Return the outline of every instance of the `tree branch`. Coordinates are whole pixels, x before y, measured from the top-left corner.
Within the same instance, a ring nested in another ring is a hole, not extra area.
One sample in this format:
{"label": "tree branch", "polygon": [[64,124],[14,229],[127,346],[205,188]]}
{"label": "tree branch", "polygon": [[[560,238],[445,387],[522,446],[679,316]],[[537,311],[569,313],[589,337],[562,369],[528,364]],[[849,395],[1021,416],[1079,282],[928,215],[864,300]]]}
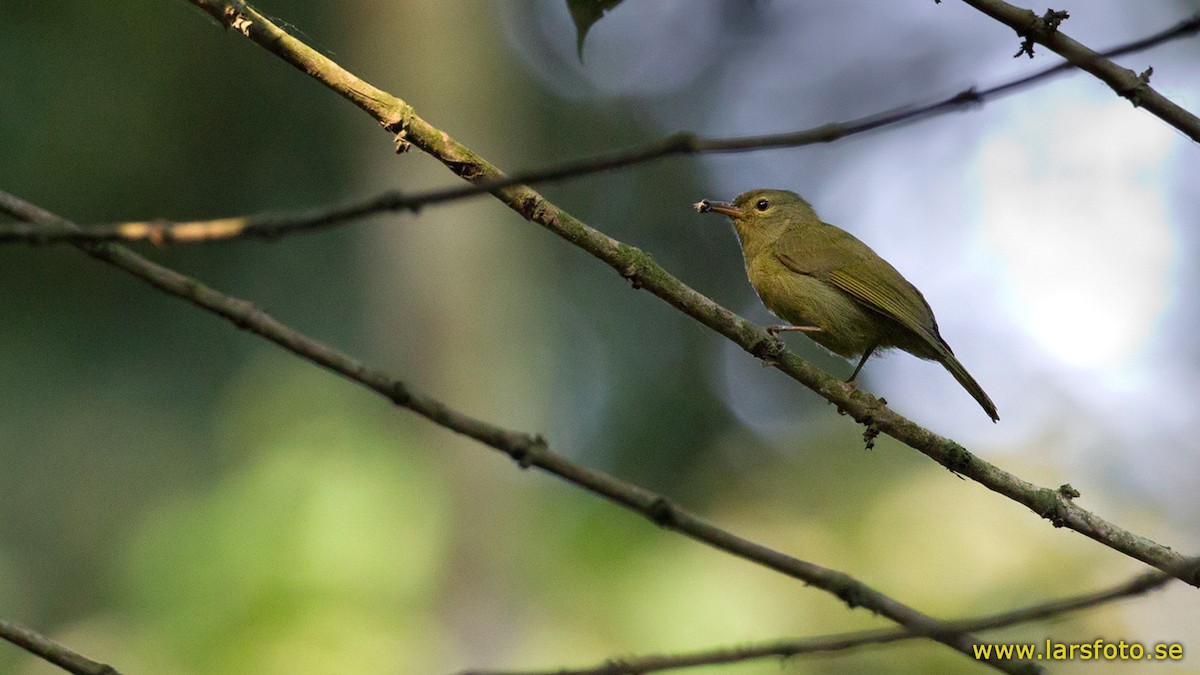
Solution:
{"label": "tree branch", "polygon": [[285,235],[343,225],[374,214],[405,210],[416,212],[425,204],[444,199],[427,199],[422,195],[407,197],[398,192],[390,191],[370,198],[338,206],[286,213],[252,215],[185,222],[161,220],[127,222],[115,224],[84,226],[74,229],[17,222],[0,224],[0,243],[22,242],[37,245],[83,242],[121,241],[126,242],[146,241],[159,246],[211,242],[240,238],[272,240]]}
{"label": "tree branch", "polygon": [[47,637],[25,627],[0,618],[0,637],[42,659],[76,675],[121,675],[118,671],[111,666],[94,661]]}
{"label": "tree branch", "polygon": [[[773,657],[784,658],[813,653],[845,651],[872,644],[885,644],[927,636],[900,628],[890,628],[828,635],[794,640],[784,640],[755,645],[671,655],[652,655],[610,659],[596,666],[576,669],[555,669],[551,671],[497,671],[477,670],[465,671],[460,675],[635,675],[691,667],[728,664]],[[1060,616],[1070,612],[1095,607],[1129,597],[1146,593],[1167,583],[1172,578],[1160,572],[1146,572],[1109,589],[1034,605],[1007,612],[943,623],[965,633],[996,629]]]}
{"label": "tree branch", "polygon": [[[941,623],[841,572],[803,561],[730,533],[677,506],[660,495],[591,468],[578,465],[550,451],[543,437],[503,428],[461,413],[433,398],[415,392],[404,383],[287,326],[244,300],[230,297],[193,279],[149,260],[118,244],[81,242],[74,245],[91,256],[115,266],[166,293],[226,319],[239,328],[263,338],[300,357],[356,383],[440,425],[507,454],[523,468],[535,466],[642,515],[658,525],[832,593],[851,607],[864,607],[975,659],[972,647],[980,641],[967,633],[946,630]],[[56,228],[76,228],[73,223],[0,190],[0,210],[19,219]],[[1006,673],[1042,672],[1034,663],[990,659],[987,664]]]}
{"label": "tree branch", "polygon": [[1033,43],[1041,44],[1058,54],[1077,67],[1093,75],[1105,83],[1120,96],[1129,100],[1136,107],[1141,107],[1182,132],[1194,141],[1200,141],[1200,119],[1158,92],[1148,84],[1152,70],[1148,68],[1140,75],[1131,70],[1118,65],[1058,30],[1059,24],[1067,18],[1067,13],[1048,10],[1041,18],[1030,10],[1017,7],[1001,0],[962,0],[967,4],[1013,29],[1024,40],[1021,49],[1016,55],[1027,54],[1033,57]]}
{"label": "tree branch", "polygon": [[[0,243],[20,242],[37,245],[84,241],[146,241],[159,245],[212,242],[235,238],[273,239],[290,234],[339,226],[374,214],[403,211],[417,212],[423,207],[476,196],[504,187],[557,181],[654,161],[678,155],[736,152],[782,147],[797,147],[833,141],[872,130],[914,122],[988,102],[1075,68],[1069,60],[979,91],[972,87],[947,98],[921,105],[915,104],[852,120],[779,135],[728,138],[704,138],[682,132],[635,148],[464,185],[425,191],[408,195],[395,190],[336,207],[286,213],[253,215],[198,221],[157,220],[86,226],[80,231],[16,223],[0,223]],[[1101,56],[1114,57],[1146,49],[1200,32],[1200,13],[1157,33],[1104,51]]]}
{"label": "tree branch", "polygon": [[[653,261],[650,255],[588,226],[526,185],[513,185],[490,190],[494,196],[527,219],[538,224],[603,261],[638,288],[645,289],[821,395],[872,432],[883,432],[919,451],[945,467],[1023,505],[1056,526],[1068,528],[1196,586],[1200,586],[1200,562],[1153,541],[1123,529],[1077,506],[1073,500],[1079,493],[1064,488],[1055,490],[1034,485],[977,457],[952,440],[936,434],[891,411],[877,399],[860,390],[848,394],[840,382],[794,354],[765,331],[684,284]],[[189,0],[222,22],[311,76],[373,116],[384,127],[438,159],[461,178],[476,183],[505,178],[505,173],[417,115],[408,103],[365,82],[283,30],[243,2],[222,0]]]}

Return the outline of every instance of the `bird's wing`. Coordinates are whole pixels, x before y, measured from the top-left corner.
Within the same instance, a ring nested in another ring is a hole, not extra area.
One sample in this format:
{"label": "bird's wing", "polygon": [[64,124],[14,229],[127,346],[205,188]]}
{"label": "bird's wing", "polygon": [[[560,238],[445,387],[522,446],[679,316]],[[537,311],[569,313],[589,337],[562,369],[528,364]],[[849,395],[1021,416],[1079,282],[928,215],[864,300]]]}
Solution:
{"label": "bird's wing", "polygon": [[841,230],[820,232],[820,236],[802,235],[798,230],[781,235],[775,252],[776,258],[790,271],[817,279],[842,292],[867,309],[892,320],[927,344],[937,356],[913,353],[924,358],[936,358],[971,395],[995,422],[999,419],[995,405],[953,354],[949,346],[940,336],[934,315],[923,295],[896,270],[855,237]]}
{"label": "bird's wing", "polygon": [[[878,279],[864,279],[848,274],[842,269],[830,271],[828,279],[830,283],[873,311],[888,317],[935,344],[942,341],[935,338],[936,326],[932,332],[930,328],[914,310],[911,303],[906,302],[902,290],[895,285]],[[932,320],[932,313],[920,292],[914,288],[910,288],[927,310],[925,314]]]}
{"label": "bird's wing", "polygon": [[[942,347],[949,349],[939,335],[932,311],[920,291],[911,285],[882,259],[877,260],[883,264],[879,273],[866,276],[851,274],[844,268],[818,269],[803,265],[785,253],[778,253],[777,257],[784,266],[793,271],[820,279],[848,295],[867,309],[891,319],[923,339],[935,348]],[[906,296],[915,298],[921,305],[915,307],[911,301],[906,301]],[[920,306],[925,310],[921,317]]]}

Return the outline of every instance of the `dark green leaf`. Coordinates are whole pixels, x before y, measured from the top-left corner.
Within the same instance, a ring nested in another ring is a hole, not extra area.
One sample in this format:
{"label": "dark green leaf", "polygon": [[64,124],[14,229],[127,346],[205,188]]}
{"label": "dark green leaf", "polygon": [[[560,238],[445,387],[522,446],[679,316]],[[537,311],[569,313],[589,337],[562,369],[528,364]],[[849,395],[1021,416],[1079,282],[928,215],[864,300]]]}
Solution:
{"label": "dark green leaf", "polygon": [[607,12],[620,4],[624,0],[567,0],[567,4],[577,31],[577,51],[579,59],[583,62],[583,47],[586,36],[591,27]]}

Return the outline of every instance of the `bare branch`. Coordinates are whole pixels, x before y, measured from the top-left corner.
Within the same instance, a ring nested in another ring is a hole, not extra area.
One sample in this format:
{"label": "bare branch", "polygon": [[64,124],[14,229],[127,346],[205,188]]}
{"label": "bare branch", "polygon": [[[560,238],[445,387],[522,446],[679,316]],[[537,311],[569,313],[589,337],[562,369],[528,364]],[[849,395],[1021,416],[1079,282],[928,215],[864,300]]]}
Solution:
{"label": "bare branch", "polygon": [[42,659],[76,675],[121,675],[118,671],[111,666],[94,661],[47,637],[25,627],[0,618],[0,637]]}
{"label": "bare branch", "polygon": [[416,212],[427,202],[419,198],[410,198],[396,192],[387,192],[371,198],[333,207],[287,213],[254,215],[185,222],[160,220],[128,222],[108,225],[84,226],[74,229],[17,222],[0,224],[0,243],[23,242],[35,245],[80,242],[122,241],[127,242],[146,241],[161,246],[175,244],[205,243],[237,238],[250,238],[272,240],[284,235],[338,226],[378,213],[405,210]]}
{"label": "bare branch", "polygon": [[[1077,492],[1039,487],[980,459],[955,442],[934,433],[893,412],[874,397],[860,390],[848,393],[840,382],[792,353],[761,328],[721,306],[675,278],[641,250],[605,235],[553,204],[525,184],[492,189],[492,194],[518,213],[577,246],[609,265],[637,288],[645,289],[821,395],[861,424],[898,439],[947,468],[1021,504],[1058,527],[1066,527],[1196,586],[1200,586],[1200,562],[1153,541],[1119,527],[1074,504]],[[439,160],[463,179],[476,183],[505,178],[505,173],[417,115],[409,104],[366,83],[281,29],[245,3],[222,0],[189,0],[222,22],[306,73],[371,114],[381,124]]]}
{"label": "bare branch", "polygon": [[1136,107],[1141,107],[1183,133],[1194,141],[1200,141],[1200,118],[1159,93],[1149,83],[1151,68],[1140,74],[1118,65],[1103,55],[1074,40],[1059,30],[1059,25],[1068,17],[1066,12],[1048,10],[1041,18],[1030,10],[1017,7],[1001,0],[962,0],[967,4],[1013,29],[1023,40],[1021,49],[1016,55],[1026,54],[1033,57],[1033,43],[1041,44],[1055,52],[1077,67],[1095,76]]}
{"label": "bare branch", "polygon": [[[727,664],[772,657],[783,658],[812,653],[845,651],[872,644],[887,644],[926,636],[903,629],[890,628],[837,634],[792,640],[781,640],[764,644],[671,655],[652,655],[611,659],[597,666],[575,669],[563,668],[546,671],[494,671],[478,670],[466,671],[461,675],[631,675],[691,667]],[[996,629],[1060,616],[1067,613],[1098,606],[1136,595],[1141,595],[1166,584],[1172,578],[1160,572],[1147,572],[1109,589],[1030,606],[1007,612],[945,623],[960,631],[975,632]]]}
{"label": "bare branch", "polygon": [[[476,183],[407,194],[395,190],[336,207],[286,213],[253,215],[198,221],[157,220],[86,226],[80,232],[19,223],[0,223],[0,243],[20,242],[37,245],[82,241],[146,241],[159,245],[212,242],[235,238],[274,239],[289,234],[339,226],[374,214],[402,211],[418,212],[423,207],[480,195],[505,187],[558,181],[654,161],[679,155],[750,151],[769,148],[794,147],[830,142],[871,130],[901,125],[968,108],[1013,93],[1076,67],[1069,61],[981,90],[970,88],[930,104],[915,104],[852,120],[779,135],[730,138],[705,138],[683,133],[623,151],[518,173],[508,177],[485,179]],[[1104,51],[1101,56],[1114,57],[1146,49],[1200,32],[1200,13],[1157,33]]]}
{"label": "bare branch", "polygon": [[[660,526],[832,593],[851,607],[864,607],[975,659],[972,647],[981,642],[970,634],[945,630],[941,623],[841,572],[798,559],[728,532],[673,504],[662,496],[598,470],[578,465],[550,451],[543,437],[506,429],[464,414],[439,401],[416,392],[402,382],[283,324],[245,300],[230,297],[193,279],[151,261],[118,244],[78,242],[75,246],[93,257],[117,267],[168,294],[228,320],[237,327],[265,339],[306,360],[342,376],[442,426],[506,453],[523,468],[537,467],[640,514]],[[75,224],[0,190],[0,210],[24,221],[70,230]],[[1034,663],[990,659],[987,664],[1006,673],[1042,672]]]}

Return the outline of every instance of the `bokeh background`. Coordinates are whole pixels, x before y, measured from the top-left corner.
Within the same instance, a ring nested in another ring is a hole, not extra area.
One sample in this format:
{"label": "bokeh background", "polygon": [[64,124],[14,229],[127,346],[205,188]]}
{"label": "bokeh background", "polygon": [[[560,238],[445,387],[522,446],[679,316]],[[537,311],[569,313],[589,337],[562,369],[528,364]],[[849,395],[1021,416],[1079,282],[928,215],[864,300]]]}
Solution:
{"label": "bokeh background", "polygon": [[[887,625],[818,591],[694,543],[420,419],[65,247],[5,246],[0,263],[0,616],[37,628],[127,673],[415,673],[586,665],[628,653],[681,651]],[[905,414],[1038,485],[1078,487],[1082,506],[1179,551],[1200,551],[1200,459],[1197,455],[1198,152],[1189,140],[1081,73],[960,113],[814,147],[666,161],[543,187],[546,196],[599,229],[646,250],[682,280],[755,321],[771,322],[746,281],[732,231],[722,219],[695,215],[688,204],[767,185],[801,191],[825,218],[866,240],[926,292],[949,342],[997,403],[1003,420],[995,426],[940,367],[901,354],[872,360],[860,383]],[[865,452],[858,428],[816,396],[486,197],[283,240],[145,250],[152,257],[239,297],[469,413],[515,428],[545,433],[555,450],[658,491],[741,535],[854,576],[937,617],[965,617],[1099,588],[1139,572],[1140,564],[1045,521],[886,438]],[[565,1],[479,2],[468,0],[268,1],[260,7],[355,73],[412,103],[420,115],[509,171],[627,147],[678,130],[736,136],[801,129],[985,86],[1057,62],[1044,50],[1017,60],[1014,32],[956,2],[627,0],[591,28],[581,62]],[[420,152],[395,157],[388,136],[354,107],[180,0],[19,4],[0,21],[0,187],[84,224],[159,217],[188,219],[324,206],[381,191],[455,185],[455,177]],[[1000,641],[1182,641],[1190,657],[1163,672],[1196,672],[1198,591],[1181,585],[1085,614],[990,634]],[[983,672],[943,646],[915,642],[844,655],[761,662],[703,672]],[[1056,3],[1072,15],[1062,30],[1098,49],[1156,32],[1200,8],[1196,1]],[[1180,105],[1200,110],[1194,39],[1121,59]],[[0,644],[0,671],[30,675],[58,671]],[[789,343],[843,378],[852,366],[793,336]],[[1060,672],[1143,672],[1144,664],[1056,663]]]}

